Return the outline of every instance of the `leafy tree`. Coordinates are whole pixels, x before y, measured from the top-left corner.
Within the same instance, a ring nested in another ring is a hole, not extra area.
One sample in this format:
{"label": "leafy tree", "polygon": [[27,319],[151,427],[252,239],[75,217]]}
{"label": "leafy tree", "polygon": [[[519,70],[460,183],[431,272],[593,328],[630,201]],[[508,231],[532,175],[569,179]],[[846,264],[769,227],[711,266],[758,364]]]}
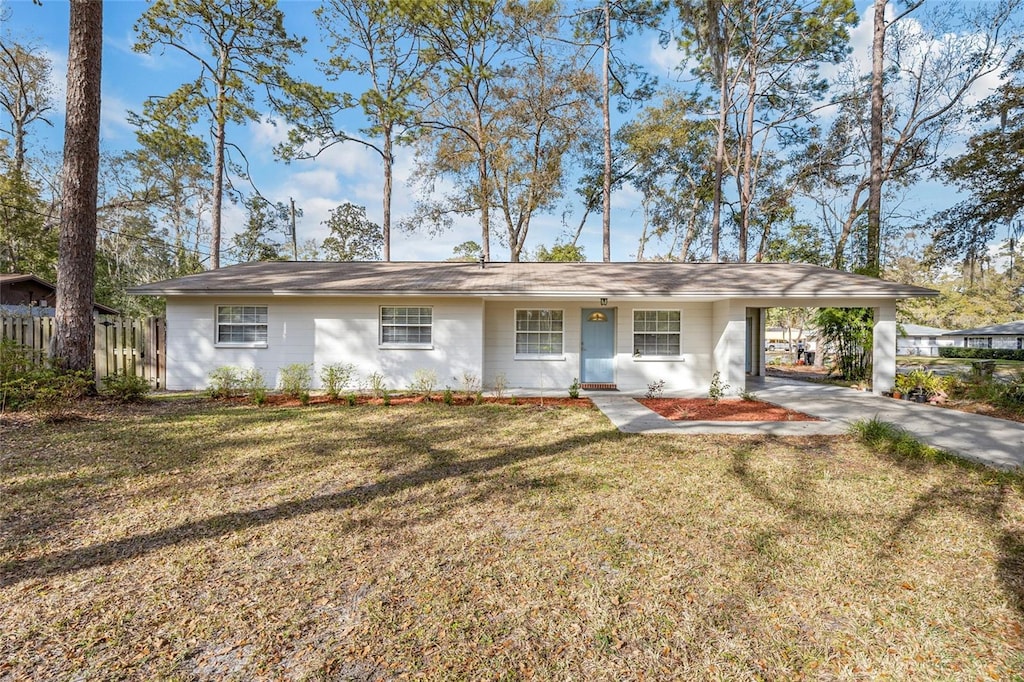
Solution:
{"label": "leafy tree", "polygon": [[103,2],[90,0],[72,0],[70,6],[66,120],[65,127],[63,182],[57,274],[57,298],[52,355],[69,370],[87,370],[93,366],[94,335],[92,312],[95,276],[96,236],[96,208],[99,159],[100,99]]}
{"label": "leafy tree", "polygon": [[538,247],[534,259],[538,262],[584,262],[586,259],[583,248],[573,244],[555,243],[549,251],[543,244]]}
{"label": "leafy tree", "polygon": [[52,64],[39,48],[30,44],[23,44],[6,40],[0,41],[0,108],[9,120],[7,125],[0,125],[0,132],[11,137],[13,147],[11,172],[16,175],[23,173],[25,164],[26,137],[30,125],[37,122],[52,125],[46,115],[53,107],[53,95],[51,81]]}
{"label": "leafy tree", "polygon": [[817,332],[818,345],[830,355],[833,362],[830,372],[835,372],[844,380],[857,381],[864,380],[870,376],[872,355],[873,321],[872,311],[868,308],[823,308],[818,310],[813,319],[813,325]]}
{"label": "leafy tree", "polygon": [[0,272],[31,273],[53,282],[56,276],[58,230],[50,228],[46,223],[46,205],[41,199],[39,189],[22,173],[10,171],[0,174]]}
{"label": "leafy tree", "polygon": [[268,261],[286,260],[282,255],[283,241],[276,240],[274,236],[283,236],[290,233],[291,210],[289,206],[280,202],[273,204],[257,194],[243,201],[247,216],[245,228],[240,232],[233,235],[230,253],[237,262]]}
{"label": "leafy tree", "polygon": [[199,0],[153,0],[136,25],[136,51],[149,53],[158,46],[173,47],[196,62],[199,72],[195,80],[184,84],[168,96],[151,100],[150,114],[156,122],[166,122],[176,116],[181,120],[196,122],[203,116],[209,122],[213,145],[213,166],[211,220],[211,268],[220,267],[221,235],[221,215],[228,172],[228,123],[241,124],[260,119],[261,113],[257,108],[257,88],[264,91],[267,104],[276,112],[294,111],[294,101],[324,101],[327,97],[318,89],[292,78],[286,70],[293,55],[302,53],[305,39],[287,34],[277,0],[224,0],[215,4]]}
{"label": "leafy tree", "polygon": [[379,260],[383,239],[381,227],[367,219],[365,207],[344,203],[330,211],[329,217],[324,223],[330,230],[329,236],[322,241],[321,249],[324,256],[329,260],[344,261],[366,261]]}
{"label": "leafy tree", "polygon": [[[420,37],[414,33],[406,14],[398,10],[391,0],[329,0],[314,12],[332,55],[319,66],[329,79],[336,81],[348,74],[359,75],[369,82],[367,89],[360,94],[349,93],[325,98],[317,107],[302,106],[291,116],[296,123],[284,152],[287,157],[316,156],[334,144],[351,141],[361,144],[380,155],[383,165],[383,259],[389,262],[391,240],[394,146],[414,139],[417,116],[416,95],[429,67]],[[336,123],[337,113],[359,105],[371,125],[359,131],[371,139],[355,137],[341,130]],[[304,152],[302,147],[310,141],[318,142],[318,148],[311,152]]]}
{"label": "leafy tree", "polygon": [[482,252],[479,244],[474,241],[465,241],[453,248],[453,256],[447,260],[451,261],[474,262],[478,260]]}

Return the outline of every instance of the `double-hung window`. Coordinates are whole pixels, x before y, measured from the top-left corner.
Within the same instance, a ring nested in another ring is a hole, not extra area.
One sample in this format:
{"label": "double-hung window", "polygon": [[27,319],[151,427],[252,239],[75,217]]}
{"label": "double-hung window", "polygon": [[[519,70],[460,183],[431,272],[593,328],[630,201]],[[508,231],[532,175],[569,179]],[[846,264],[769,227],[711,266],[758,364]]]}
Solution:
{"label": "double-hung window", "polygon": [[966,337],[966,347],[971,348],[981,348],[986,349],[992,347],[992,337]]}
{"label": "double-hung window", "polygon": [[521,309],[515,311],[515,356],[524,358],[562,357],[563,353],[564,325],[564,311],[551,309]]}
{"label": "double-hung window", "polygon": [[633,355],[637,358],[660,358],[678,357],[681,353],[681,312],[677,310],[633,310]]}
{"label": "double-hung window", "polygon": [[240,305],[219,305],[216,309],[216,341],[217,345],[254,346],[266,346],[268,338],[268,306]]}
{"label": "double-hung window", "polygon": [[382,306],[380,310],[380,342],[382,346],[410,347],[429,348],[432,343],[432,308],[420,306]]}

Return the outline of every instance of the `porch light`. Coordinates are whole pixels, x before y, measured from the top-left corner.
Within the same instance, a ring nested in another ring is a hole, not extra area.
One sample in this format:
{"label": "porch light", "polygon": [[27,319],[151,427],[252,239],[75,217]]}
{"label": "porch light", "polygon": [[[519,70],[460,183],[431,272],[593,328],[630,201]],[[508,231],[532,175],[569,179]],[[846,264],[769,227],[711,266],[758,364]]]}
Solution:
{"label": "porch light", "polygon": [[607,306],[608,302],[608,298],[604,297],[600,298],[600,305],[603,306]]}

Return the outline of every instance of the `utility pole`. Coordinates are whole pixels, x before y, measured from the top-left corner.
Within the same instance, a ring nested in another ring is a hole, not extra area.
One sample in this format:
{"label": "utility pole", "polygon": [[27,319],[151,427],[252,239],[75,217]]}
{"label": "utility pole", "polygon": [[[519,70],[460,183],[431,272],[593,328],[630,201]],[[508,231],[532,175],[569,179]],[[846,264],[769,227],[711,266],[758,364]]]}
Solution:
{"label": "utility pole", "polygon": [[290,197],[289,199],[290,203],[290,229],[293,251],[293,261],[298,261],[297,235],[296,232],[296,212],[294,199]]}

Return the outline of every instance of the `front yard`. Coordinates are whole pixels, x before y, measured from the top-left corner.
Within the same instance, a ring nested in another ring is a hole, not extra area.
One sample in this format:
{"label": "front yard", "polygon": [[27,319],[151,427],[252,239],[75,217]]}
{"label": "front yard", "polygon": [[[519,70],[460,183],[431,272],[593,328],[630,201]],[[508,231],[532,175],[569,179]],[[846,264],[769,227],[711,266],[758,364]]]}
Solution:
{"label": "front yard", "polygon": [[895,458],[872,451],[850,438],[630,436],[617,433],[597,411],[522,405],[260,408],[161,398],[144,407],[107,409],[64,424],[0,421],[0,680],[43,679],[473,679],[1017,679],[1024,668],[1024,485],[1021,478],[964,465]]}

